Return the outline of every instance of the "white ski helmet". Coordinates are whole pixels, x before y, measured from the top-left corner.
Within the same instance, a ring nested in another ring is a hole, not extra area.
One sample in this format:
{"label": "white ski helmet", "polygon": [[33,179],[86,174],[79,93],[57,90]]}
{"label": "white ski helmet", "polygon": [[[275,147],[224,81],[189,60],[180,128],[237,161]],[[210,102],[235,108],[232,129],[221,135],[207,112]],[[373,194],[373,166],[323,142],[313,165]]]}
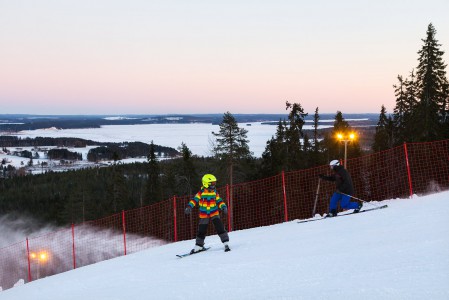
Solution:
{"label": "white ski helmet", "polygon": [[339,166],[340,164],[339,160],[332,160],[329,164],[329,165],[332,170],[335,166]]}

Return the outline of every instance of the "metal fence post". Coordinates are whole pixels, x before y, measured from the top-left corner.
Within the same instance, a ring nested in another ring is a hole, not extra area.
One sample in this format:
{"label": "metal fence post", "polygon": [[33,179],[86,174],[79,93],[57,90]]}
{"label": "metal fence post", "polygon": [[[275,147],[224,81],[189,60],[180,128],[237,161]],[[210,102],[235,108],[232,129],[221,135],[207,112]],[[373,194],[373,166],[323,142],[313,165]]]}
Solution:
{"label": "metal fence post", "polygon": [[282,171],[282,184],[283,190],[284,208],[284,221],[287,222],[288,220],[288,214],[287,201],[286,192],[285,177],[285,173],[286,172]]}
{"label": "metal fence post", "polygon": [[173,196],[173,208],[174,224],[174,242],[176,242],[178,241],[177,226],[177,211],[176,200],[176,196]]}
{"label": "metal fence post", "polygon": [[76,260],[75,245],[75,241],[74,228],[74,224],[72,223],[72,248],[73,264],[73,269],[76,269]]}
{"label": "metal fence post", "polygon": [[124,248],[124,253],[125,257],[127,255],[126,240],[126,227],[125,212],[126,211],[122,210],[122,220],[123,232]]}
{"label": "metal fence post", "polygon": [[32,280],[31,272],[30,259],[29,243],[28,236],[26,239],[27,258],[28,262],[28,282],[31,282]]}
{"label": "metal fence post", "polygon": [[409,186],[410,198],[414,197],[413,196],[413,193],[412,182],[410,168],[408,155],[407,146],[406,142],[404,142],[404,148],[406,164],[407,171],[408,177]]}

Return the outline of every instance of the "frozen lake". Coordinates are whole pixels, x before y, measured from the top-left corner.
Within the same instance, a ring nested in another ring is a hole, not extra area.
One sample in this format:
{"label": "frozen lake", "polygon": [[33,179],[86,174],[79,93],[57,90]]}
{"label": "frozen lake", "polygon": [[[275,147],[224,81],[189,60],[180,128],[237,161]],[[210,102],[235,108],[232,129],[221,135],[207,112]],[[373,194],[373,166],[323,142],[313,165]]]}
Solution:
{"label": "frozen lake", "polygon": [[[155,124],[133,125],[107,125],[100,128],[80,129],[71,129],[59,130],[54,128],[26,131],[21,131],[17,136],[34,138],[35,137],[72,137],[101,142],[135,142],[135,141],[147,143],[153,142],[158,145],[171,147],[176,149],[184,142],[193,154],[203,156],[210,156],[213,143],[216,139],[212,132],[219,133],[219,125],[215,125],[202,123],[195,123],[191,124]],[[253,123],[240,123],[239,127],[248,130],[247,138],[249,142],[250,151],[252,151],[254,156],[260,157],[265,149],[266,143],[276,133],[277,125],[265,125],[258,122]],[[312,125],[305,125],[303,129],[312,129]],[[322,128],[328,126],[319,126]]]}

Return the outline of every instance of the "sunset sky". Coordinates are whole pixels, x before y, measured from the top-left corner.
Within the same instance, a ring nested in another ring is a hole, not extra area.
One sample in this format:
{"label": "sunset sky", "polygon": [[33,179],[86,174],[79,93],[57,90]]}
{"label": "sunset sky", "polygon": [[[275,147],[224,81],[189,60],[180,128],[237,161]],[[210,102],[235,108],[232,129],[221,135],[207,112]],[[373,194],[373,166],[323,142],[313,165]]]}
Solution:
{"label": "sunset sky", "polygon": [[224,1],[204,0],[0,0],[0,114],[24,113],[29,114],[126,114],[209,113],[285,113],[285,101],[298,102],[312,115],[317,106],[321,113],[334,113],[379,112],[382,104],[392,113],[395,101],[393,89],[398,73],[406,77],[417,65],[418,54],[429,23],[433,23],[437,31],[436,38],[442,46],[445,64],[449,63],[449,0],[380,0],[374,1],[230,0]]}

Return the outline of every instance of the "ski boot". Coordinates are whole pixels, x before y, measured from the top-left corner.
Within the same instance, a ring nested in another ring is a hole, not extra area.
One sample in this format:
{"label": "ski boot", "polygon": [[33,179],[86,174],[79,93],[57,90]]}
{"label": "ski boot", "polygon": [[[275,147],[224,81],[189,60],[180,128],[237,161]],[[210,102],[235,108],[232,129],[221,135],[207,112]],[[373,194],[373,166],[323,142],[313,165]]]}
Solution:
{"label": "ski boot", "polygon": [[224,245],[224,251],[227,252],[231,251],[230,246],[229,248],[228,242],[225,242]]}
{"label": "ski boot", "polygon": [[204,247],[204,246],[195,245],[194,249],[191,250],[190,254],[192,254],[206,250]]}
{"label": "ski boot", "polygon": [[334,217],[338,214],[337,213],[335,209],[332,209],[326,216],[326,218],[330,217]]}
{"label": "ski boot", "polygon": [[363,203],[359,203],[359,204],[358,208],[354,209],[354,211],[352,212],[356,213],[360,212],[361,209],[363,205]]}

